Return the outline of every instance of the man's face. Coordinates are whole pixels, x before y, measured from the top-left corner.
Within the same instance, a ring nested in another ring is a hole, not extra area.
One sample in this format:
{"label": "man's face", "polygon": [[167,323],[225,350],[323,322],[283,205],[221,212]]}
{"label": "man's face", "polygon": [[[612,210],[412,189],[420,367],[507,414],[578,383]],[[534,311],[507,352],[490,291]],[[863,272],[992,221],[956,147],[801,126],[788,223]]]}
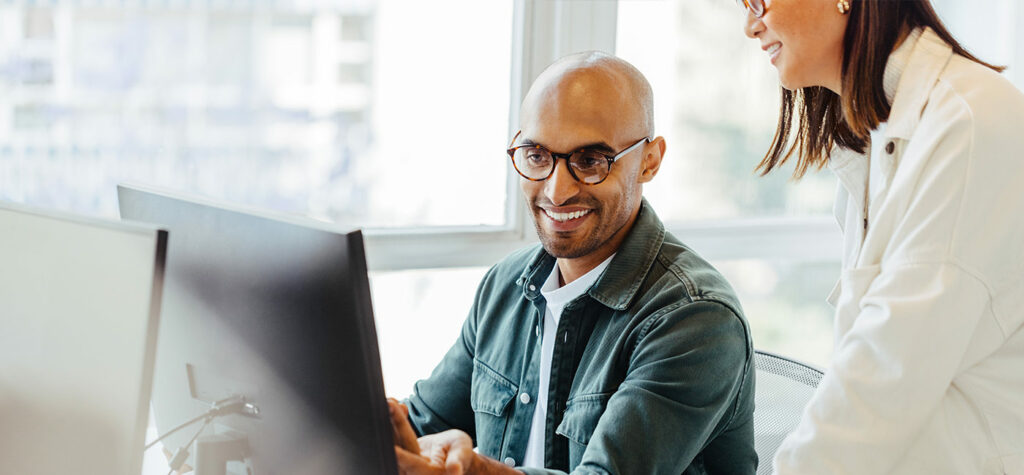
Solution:
{"label": "man's face", "polygon": [[[642,174],[645,152],[652,144],[645,144],[618,159],[612,166],[607,178],[597,185],[583,184],[572,177],[565,159],[556,159],[555,170],[545,181],[531,181],[521,177],[520,184],[532,214],[540,240],[547,252],[555,257],[572,259],[586,256],[599,251],[616,252],[605,248],[619,245],[613,238],[631,221],[640,206],[642,182],[650,179]],[[568,153],[584,147],[594,147],[609,155],[614,155],[644,138],[645,134],[637,119],[636,106],[623,97],[622,90],[609,83],[606,77],[592,77],[582,72],[528,98],[524,103],[522,118],[522,132],[516,144],[537,144],[557,153]]]}

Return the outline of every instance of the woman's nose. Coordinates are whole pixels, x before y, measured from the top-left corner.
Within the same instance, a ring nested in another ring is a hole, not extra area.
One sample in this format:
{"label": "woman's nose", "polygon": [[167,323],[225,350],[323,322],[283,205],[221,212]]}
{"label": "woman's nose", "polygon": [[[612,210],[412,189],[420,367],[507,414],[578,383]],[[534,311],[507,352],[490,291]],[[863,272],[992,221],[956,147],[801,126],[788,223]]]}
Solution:
{"label": "woman's nose", "polygon": [[743,28],[745,35],[749,38],[754,39],[765,30],[765,24],[751,12],[747,10],[747,17]]}

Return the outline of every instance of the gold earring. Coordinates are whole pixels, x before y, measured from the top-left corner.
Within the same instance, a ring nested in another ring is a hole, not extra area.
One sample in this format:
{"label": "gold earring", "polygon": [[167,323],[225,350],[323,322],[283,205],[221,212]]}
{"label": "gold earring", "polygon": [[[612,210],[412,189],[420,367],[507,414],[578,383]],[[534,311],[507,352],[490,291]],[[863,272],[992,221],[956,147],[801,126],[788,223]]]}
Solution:
{"label": "gold earring", "polygon": [[849,12],[850,8],[850,4],[849,0],[839,0],[837,4],[837,8],[840,14],[845,14]]}

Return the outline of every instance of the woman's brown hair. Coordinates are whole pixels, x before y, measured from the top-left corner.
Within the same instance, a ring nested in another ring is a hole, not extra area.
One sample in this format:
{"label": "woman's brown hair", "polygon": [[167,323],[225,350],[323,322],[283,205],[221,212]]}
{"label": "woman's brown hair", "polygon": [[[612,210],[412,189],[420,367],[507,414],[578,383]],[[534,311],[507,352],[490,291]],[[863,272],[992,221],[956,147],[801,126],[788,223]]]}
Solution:
{"label": "woman's brown hair", "polygon": [[768,152],[756,169],[764,175],[780,167],[796,152],[797,161],[793,175],[794,179],[800,179],[809,168],[821,169],[827,162],[831,150],[835,145],[861,153],[865,152],[871,131],[888,118],[890,106],[883,89],[883,75],[888,58],[903,33],[918,27],[929,27],[959,55],[998,71],[1005,68],[985,63],[968,52],[955,40],[941,21],[928,0],[853,0],[843,41],[843,58],[841,80],[842,96],[820,86],[808,87],[792,91],[781,88],[781,109],[776,132]]}

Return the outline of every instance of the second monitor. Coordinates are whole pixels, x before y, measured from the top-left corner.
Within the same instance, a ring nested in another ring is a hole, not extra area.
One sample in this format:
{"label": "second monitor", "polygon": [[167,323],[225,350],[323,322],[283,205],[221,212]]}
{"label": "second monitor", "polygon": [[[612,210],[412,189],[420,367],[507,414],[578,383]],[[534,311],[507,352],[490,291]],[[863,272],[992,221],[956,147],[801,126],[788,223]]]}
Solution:
{"label": "second monitor", "polygon": [[[225,463],[209,453],[212,447],[225,447],[239,473],[266,474],[397,474],[392,437],[382,380],[361,232],[345,231],[311,220],[266,214],[140,187],[119,186],[121,218],[160,224],[171,232],[152,403],[160,434],[204,413],[216,402],[242,397],[251,408],[246,415],[229,415],[212,421],[199,439],[194,461],[199,474],[209,464]],[[187,446],[203,425],[201,421],[167,438],[165,447]]]}

